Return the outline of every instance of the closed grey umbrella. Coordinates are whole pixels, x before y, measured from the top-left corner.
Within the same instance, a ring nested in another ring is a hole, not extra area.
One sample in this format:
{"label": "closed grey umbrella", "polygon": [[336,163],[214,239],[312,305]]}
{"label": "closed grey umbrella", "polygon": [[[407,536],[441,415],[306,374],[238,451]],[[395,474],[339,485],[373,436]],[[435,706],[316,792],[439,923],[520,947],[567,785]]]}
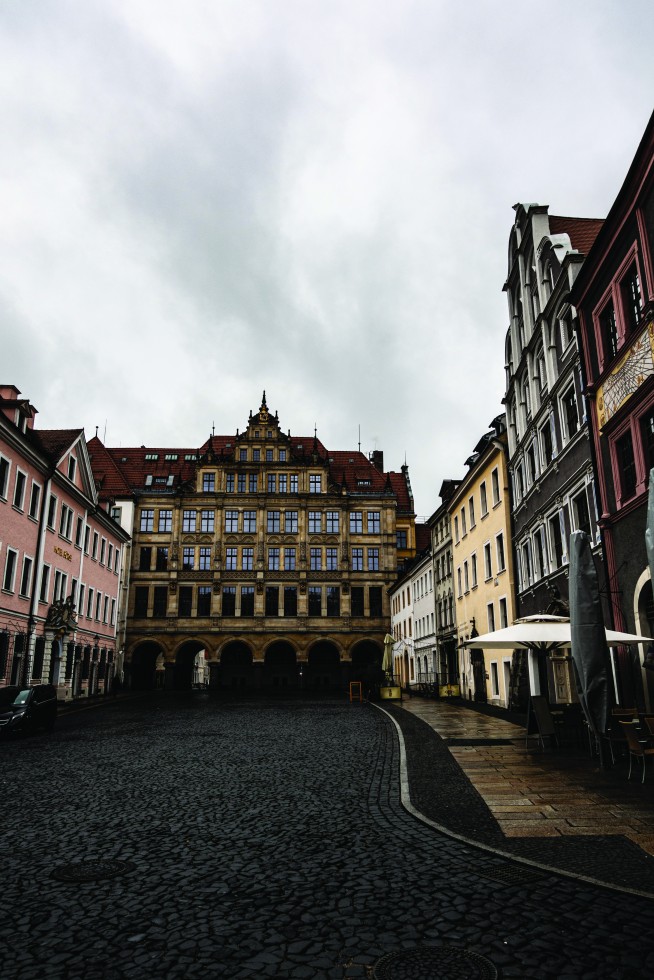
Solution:
{"label": "closed grey umbrella", "polygon": [[[570,538],[570,565],[569,588],[571,651],[579,699],[590,728],[595,735],[601,735],[607,730],[609,719],[609,673],[607,667],[606,636],[601,605],[597,575],[588,535],[582,531],[574,531]],[[603,766],[602,741],[599,737],[600,762]]]}
{"label": "closed grey umbrella", "polygon": [[651,578],[654,588],[654,468],[650,470],[649,481],[647,518],[645,534],[646,548]]}

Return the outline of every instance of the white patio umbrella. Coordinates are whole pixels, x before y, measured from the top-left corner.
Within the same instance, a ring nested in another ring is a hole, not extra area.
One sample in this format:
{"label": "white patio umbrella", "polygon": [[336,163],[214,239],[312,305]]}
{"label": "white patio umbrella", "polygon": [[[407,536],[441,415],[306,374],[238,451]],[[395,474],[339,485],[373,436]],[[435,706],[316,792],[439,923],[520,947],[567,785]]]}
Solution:
{"label": "white patio umbrella", "polygon": [[[571,647],[571,633],[570,620],[566,618],[542,614],[517,619],[514,624],[505,628],[475,637],[465,641],[465,646],[486,649],[532,649],[543,653]],[[650,637],[605,629],[607,646],[613,646],[654,642]]]}

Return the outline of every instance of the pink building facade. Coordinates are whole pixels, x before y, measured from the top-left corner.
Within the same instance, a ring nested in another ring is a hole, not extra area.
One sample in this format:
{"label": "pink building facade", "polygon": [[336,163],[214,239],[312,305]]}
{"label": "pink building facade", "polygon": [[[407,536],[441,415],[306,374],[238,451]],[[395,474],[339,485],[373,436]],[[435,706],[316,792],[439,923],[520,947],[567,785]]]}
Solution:
{"label": "pink building facade", "polygon": [[120,652],[116,647],[120,572],[127,535],[99,502],[83,429],[41,430],[34,427],[36,411],[13,385],[0,386],[0,686],[53,683],[61,700],[109,692],[120,669]]}

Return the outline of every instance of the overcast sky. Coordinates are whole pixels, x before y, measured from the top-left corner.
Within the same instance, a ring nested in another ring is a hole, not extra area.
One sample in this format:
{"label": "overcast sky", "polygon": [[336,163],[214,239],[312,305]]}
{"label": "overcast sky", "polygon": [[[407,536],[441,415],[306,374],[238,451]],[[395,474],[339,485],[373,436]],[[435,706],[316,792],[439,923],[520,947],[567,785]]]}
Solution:
{"label": "overcast sky", "polygon": [[330,450],[355,448],[361,435],[361,450],[383,449],[386,470],[408,463],[418,515],[429,515],[437,506],[442,479],[462,477],[471,450],[502,406],[508,238],[517,201],[549,204],[551,213],[604,218],[620,187],[654,106],[654,6],[650,0],[497,0],[0,0],[0,382],[14,384],[38,407],[41,428],[82,427],[114,446],[197,447],[211,431],[233,434],[259,406],[263,388],[285,431],[318,435]]}

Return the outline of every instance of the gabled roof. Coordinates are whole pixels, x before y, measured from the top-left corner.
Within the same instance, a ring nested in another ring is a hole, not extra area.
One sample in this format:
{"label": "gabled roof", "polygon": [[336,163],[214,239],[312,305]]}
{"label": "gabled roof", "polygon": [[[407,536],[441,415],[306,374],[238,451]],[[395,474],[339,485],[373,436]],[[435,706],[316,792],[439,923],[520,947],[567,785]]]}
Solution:
{"label": "gabled roof", "polygon": [[550,234],[554,235],[561,234],[568,234],[573,248],[583,255],[587,255],[604,223],[604,219],[580,218],[549,215]]}
{"label": "gabled roof", "polygon": [[53,465],[57,464],[65,453],[83,434],[84,429],[55,429],[51,430],[41,429],[28,430],[26,435],[41,451]]}

